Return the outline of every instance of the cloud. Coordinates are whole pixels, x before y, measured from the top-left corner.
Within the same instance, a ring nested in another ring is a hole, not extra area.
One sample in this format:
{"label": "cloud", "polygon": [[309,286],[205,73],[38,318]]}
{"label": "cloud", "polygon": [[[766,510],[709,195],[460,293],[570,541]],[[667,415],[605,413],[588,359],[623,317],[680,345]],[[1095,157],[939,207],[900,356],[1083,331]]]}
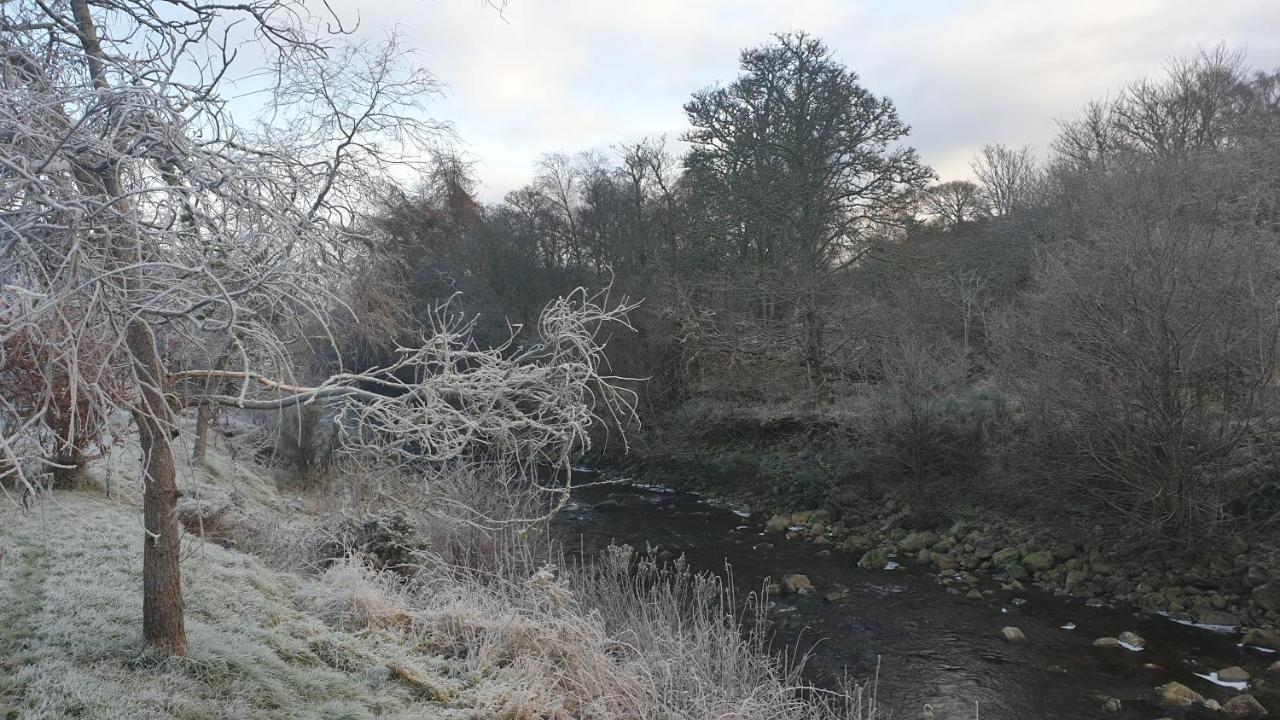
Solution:
{"label": "cloud", "polygon": [[340,12],[358,10],[367,33],[395,26],[419,49],[432,70],[452,87],[435,111],[455,123],[467,151],[478,160],[486,198],[492,201],[530,178],[535,160],[544,153],[600,147],[654,133],[678,134],[685,126],[681,106],[693,90],[735,78],[738,51],[764,42],[777,31],[806,30],[825,39],[872,91],[893,98],[913,131],[911,141],[944,178],[966,176],[969,156],[982,144],[996,142],[1047,149],[1058,118],[1071,116],[1090,99],[1106,95],[1128,81],[1157,72],[1166,59],[1219,43],[1247,48],[1254,67],[1280,66],[1280,4],[1270,0],[1221,0],[1210,5],[1172,0],[1080,0],[1070,3],[1025,2],[1018,0],[864,0],[617,0],[512,0],[502,16],[474,0],[387,0],[375,4],[346,0],[334,4]]}

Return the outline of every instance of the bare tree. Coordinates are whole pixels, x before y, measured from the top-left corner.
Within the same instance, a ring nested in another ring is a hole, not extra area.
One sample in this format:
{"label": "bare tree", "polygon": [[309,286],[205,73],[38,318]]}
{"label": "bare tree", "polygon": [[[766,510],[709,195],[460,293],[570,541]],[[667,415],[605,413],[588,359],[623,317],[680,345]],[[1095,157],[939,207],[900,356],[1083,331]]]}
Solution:
{"label": "bare tree", "polygon": [[988,212],[997,216],[1005,216],[1027,204],[1033,191],[1037,173],[1036,163],[1030,148],[1025,146],[1017,150],[999,144],[983,146],[970,165],[980,186],[980,193]]}
{"label": "bare tree", "polygon": [[754,302],[749,310],[764,323],[788,323],[799,330],[797,339],[811,386],[821,387],[829,344],[824,336],[831,279],[841,270],[859,261],[885,226],[898,224],[913,207],[915,194],[932,176],[912,148],[897,144],[910,132],[889,99],[878,97],[859,84],[857,75],[836,61],[827,45],[806,34],[782,34],[769,45],[744,51],[741,56],[742,75],[728,86],[697,92],[685,107],[692,128],[685,137],[692,147],[686,158],[687,178],[704,204],[702,245],[712,250]]}
{"label": "bare tree", "polygon": [[1105,165],[1125,156],[1139,155],[1165,158],[1182,157],[1192,153],[1223,149],[1239,141],[1247,126],[1250,110],[1266,95],[1252,92],[1244,68],[1243,53],[1219,46],[1190,58],[1170,61],[1161,81],[1144,80],[1131,84],[1112,100],[1091,103],[1081,117],[1063,123],[1054,147],[1062,159],[1081,167]]}
{"label": "bare tree", "polygon": [[932,216],[942,227],[953,228],[976,220],[985,215],[979,187],[972,182],[960,180],[941,183],[926,190],[922,195],[922,205],[925,212]]}
{"label": "bare tree", "polygon": [[1224,157],[1161,162],[1094,175],[1086,192],[1060,200],[1065,207],[1059,238],[1042,249],[1043,261],[1021,306],[1000,333],[1003,361],[1032,418],[1036,463],[1056,483],[1067,483],[1070,494],[1127,522],[1130,532],[1152,538],[1189,540],[1245,519],[1254,500],[1268,492],[1264,486],[1235,481],[1228,471],[1235,454],[1267,439],[1280,425],[1273,382],[1280,329],[1273,292],[1278,283],[1275,235],[1252,215],[1256,196],[1266,192]]}
{"label": "bare tree", "polygon": [[[131,415],[142,447],[144,490],[143,634],[146,645],[177,655],[187,650],[179,560],[178,488],[172,446],[182,408],[213,404],[245,408],[278,408],[331,398],[340,404],[355,448],[384,445],[397,455],[419,449],[433,459],[455,457],[477,444],[499,449],[502,458],[544,459],[564,467],[569,446],[581,441],[597,406],[627,411],[628,401],[600,371],[597,331],[624,316],[584,295],[551,306],[539,326],[543,342],[525,353],[477,350],[466,341],[469,327],[445,315],[419,348],[406,348],[390,367],[366,373],[342,372],[312,385],[297,381],[293,359],[302,347],[334,344],[330,330],[352,279],[343,269],[366,252],[368,193],[408,155],[428,150],[443,128],[424,117],[422,102],[438,87],[393,40],[376,46],[345,43],[340,18],[327,18],[332,35],[315,31],[326,19],[311,17],[301,3],[267,0],[230,5],[81,0],[56,3],[8,3],[0,34],[0,256],[4,261],[0,302],[0,347],[21,338],[34,358],[38,401],[21,406],[0,396],[0,476],[32,490],[47,461],[38,449],[56,406],[74,407],[79,418],[96,420],[122,409]],[[233,70],[241,22],[253,29],[253,45],[276,70],[274,101],[257,132],[239,125],[227,113],[221,85]],[[98,382],[103,372],[126,379],[120,385]]]}

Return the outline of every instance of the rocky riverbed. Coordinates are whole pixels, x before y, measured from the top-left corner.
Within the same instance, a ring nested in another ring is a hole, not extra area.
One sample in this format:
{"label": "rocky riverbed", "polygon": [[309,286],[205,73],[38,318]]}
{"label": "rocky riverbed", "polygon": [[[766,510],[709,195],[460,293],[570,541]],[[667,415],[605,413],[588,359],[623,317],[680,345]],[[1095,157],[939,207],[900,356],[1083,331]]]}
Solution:
{"label": "rocky riverbed", "polygon": [[855,526],[833,522],[821,511],[776,516],[659,487],[616,486],[581,490],[557,527],[567,544],[589,552],[615,539],[669,558],[684,555],[694,568],[723,572],[728,564],[740,593],[768,590],[779,647],[811,650],[810,677],[832,683],[845,674],[879,677],[879,695],[894,718],[919,717],[927,704],[937,718],[1003,718],[1059,718],[1260,717],[1262,713],[1280,714],[1280,679],[1273,609],[1266,605],[1270,570],[1253,559],[1252,548],[1225,548],[1221,561],[1194,572],[1156,559],[1115,561],[1100,547],[1062,541],[1016,527],[970,521],[926,524],[900,503],[890,502]]}
{"label": "rocky riverbed", "polygon": [[1270,565],[1270,552],[1238,540],[1220,545],[1215,551],[1177,556],[1148,555],[1141,558],[1124,558],[1095,541],[1082,543],[1052,537],[1049,533],[1007,522],[962,520],[938,528],[935,518],[919,516],[892,498],[883,508],[852,527],[844,522],[832,522],[827,511],[774,514],[765,529],[808,540],[856,558],[861,567],[882,567],[891,559],[907,559],[934,570],[949,592],[959,593],[975,583],[977,575],[989,575],[1007,590],[1019,591],[1029,585],[1066,596],[1128,604],[1149,612],[1166,613],[1175,620],[1223,628],[1248,628],[1254,644],[1277,646],[1275,628],[1280,622],[1280,570]]}

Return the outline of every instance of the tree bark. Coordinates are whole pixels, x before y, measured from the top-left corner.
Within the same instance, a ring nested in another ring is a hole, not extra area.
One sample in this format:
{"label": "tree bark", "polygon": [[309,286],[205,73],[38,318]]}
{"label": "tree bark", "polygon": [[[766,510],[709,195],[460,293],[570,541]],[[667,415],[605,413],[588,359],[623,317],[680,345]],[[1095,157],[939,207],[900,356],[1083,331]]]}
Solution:
{"label": "tree bark", "polygon": [[185,655],[187,648],[184,617],[184,603],[180,577],[181,533],[177,515],[178,492],[170,436],[174,427],[171,414],[163,393],[164,370],[156,349],[153,331],[145,321],[134,319],[127,329],[127,343],[134,360],[142,397],[134,413],[139,432],[145,470],[143,504],[144,517],[143,600],[143,635],[146,646],[179,656]]}
{"label": "tree bark", "polygon": [[199,461],[205,458],[207,451],[209,430],[211,423],[211,415],[212,411],[208,403],[202,403],[198,406],[193,455],[193,459]]}
{"label": "tree bark", "polygon": [[[139,431],[144,467],[144,485],[143,638],[147,646],[176,655],[185,655],[187,648],[179,559],[181,538],[177,514],[178,491],[170,437],[175,425],[164,395],[165,372],[158,353],[153,328],[139,316],[131,320],[126,329],[126,344],[133,361],[140,397],[132,412]],[[105,89],[108,84],[98,32],[87,0],[71,0],[71,6],[94,88]],[[117,168],[94,169],[85,172],[100,183],[108,202],[119,204],[122,212],[127,210],[128,197],[122,190]],[[131,262],[126,245],[114,249],[124,264]],[[131,285],[132,279],[127,273],[122,279],[127,290]]]}

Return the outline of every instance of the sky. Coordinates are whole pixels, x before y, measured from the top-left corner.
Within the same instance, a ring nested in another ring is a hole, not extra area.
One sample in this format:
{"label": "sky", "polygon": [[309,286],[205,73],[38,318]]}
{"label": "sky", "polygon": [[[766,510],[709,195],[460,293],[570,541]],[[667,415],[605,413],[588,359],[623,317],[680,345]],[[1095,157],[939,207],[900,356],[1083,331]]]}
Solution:
{"label": "sky", "polygon": [[1060,120],[1077,114],[1089,100],[1105,97],[1129,81],[1159,73],[1167,61],[1220,43],[1245,50],[1250,66],[1280,68],[1280,0],[705,0],[510,0],[500,14],[481,0],[333,0],[332,5],[345,16],[359,15],[361,32],[382,34],[395,27],[449,89],[430,112],[454,124],[463,152],[474,161],[483,199],[493,202],[531,179],[537,159],[548,153],[599,149],[665,132],[674,142],[686,127],[682,106],[693,91],[735,79],[739,50],[766,43],[775,32],[804,30],[823,39],[871,92],[892,98],[912,131],[908,140],[944,180],[969,177],[969,160],[983,144],[1029,145],[1044,155]]}

